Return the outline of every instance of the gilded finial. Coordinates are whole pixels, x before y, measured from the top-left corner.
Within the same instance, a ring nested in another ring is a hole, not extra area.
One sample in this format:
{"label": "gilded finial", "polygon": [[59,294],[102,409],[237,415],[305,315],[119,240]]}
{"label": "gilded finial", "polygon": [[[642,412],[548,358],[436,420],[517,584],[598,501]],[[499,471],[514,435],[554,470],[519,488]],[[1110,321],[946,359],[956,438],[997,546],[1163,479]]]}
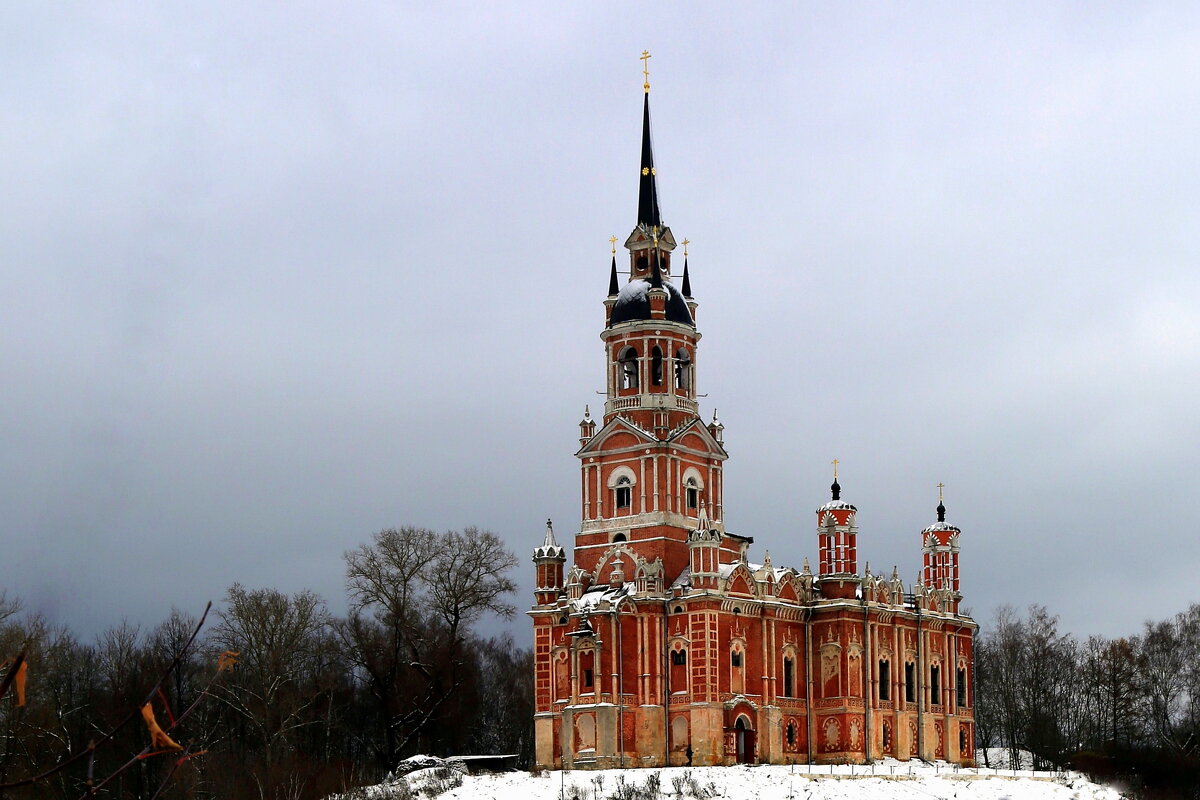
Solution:
{"label": "gilded finial", "polygon": [[944,485],[941,481],[937,485],[939,492],[939,504],[942,504],[944,502],[943,493]]}
{"label": "gilded finial", "polygon": [[688,247],[690,240],[686,238],[682,239],[682,243],[684,250],[684,255],[686,259],[688,255]]}
{"label": "gilded finial", "polygon": [[651,56],[648,50],[643,50],[643,52],[639,59],[643,61],[644,88],[644,92],[648,94],[650,87],[648,76],[648,60]]}
{"label": "gilded finial", "polygon": [[615,255],[616,249],[615,245],[618,240],[618,236],[614,235],[609,238],[610,243],[612,255],[616,256]]}
{"label": "gilded finial", "polygon": [[653,226],[653,245],[656,249],[658,245],[658,226]]}
{"label": "gilded finial", "polygon": [[832,460],[833,472],[833,477],[836,482],[838,478],[838,468],[839,460],[835,458]]}

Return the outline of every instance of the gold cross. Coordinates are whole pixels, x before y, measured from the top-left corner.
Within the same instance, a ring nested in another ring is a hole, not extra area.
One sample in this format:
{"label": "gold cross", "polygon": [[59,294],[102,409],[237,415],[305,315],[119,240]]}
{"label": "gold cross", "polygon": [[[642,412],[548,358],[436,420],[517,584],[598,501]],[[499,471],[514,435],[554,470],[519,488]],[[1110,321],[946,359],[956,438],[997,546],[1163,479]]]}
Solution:
{"label": "gold cross", "polygon": [[609,238],[609,239],[612,250],[612,254],[615,255],[615,244],[619,238],[614,235]]}
{"label": "gold cross", "polygon": [[686,237],[682,242],[685,258],[687,258],[688,254],[688,249],[689,241]]}
{"label": "gold cross", "polygon": [[936,485],[939,490],[939,503],[943,503],[943,492],[944,484],[940,482]]}
{"label": "gold cross", "polygon": [[650,87],[648,77],[648,60],[651,56],[648,50],[644,50],[640,58],[643,62],[644,86],[644,91],[648,94]]}
{"label": "gold cross", "polygon": [[832,462],[834,473],[834,480],[836,481],[838,477],[838,469],[839,460],[835,458]]}

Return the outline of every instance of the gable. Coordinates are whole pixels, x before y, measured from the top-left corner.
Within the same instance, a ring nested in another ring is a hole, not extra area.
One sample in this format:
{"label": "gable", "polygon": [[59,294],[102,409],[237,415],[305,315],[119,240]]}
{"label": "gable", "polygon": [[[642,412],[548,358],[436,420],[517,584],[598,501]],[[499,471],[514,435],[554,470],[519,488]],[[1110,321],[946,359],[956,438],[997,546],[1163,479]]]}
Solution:
{"label": "gable", "polygon": [[703,422],[697,419],[673,433],[667,440],[672,443],[689,449],[707,454],[720,460],[726,459],[728,455],[723,446],[716,440]]}

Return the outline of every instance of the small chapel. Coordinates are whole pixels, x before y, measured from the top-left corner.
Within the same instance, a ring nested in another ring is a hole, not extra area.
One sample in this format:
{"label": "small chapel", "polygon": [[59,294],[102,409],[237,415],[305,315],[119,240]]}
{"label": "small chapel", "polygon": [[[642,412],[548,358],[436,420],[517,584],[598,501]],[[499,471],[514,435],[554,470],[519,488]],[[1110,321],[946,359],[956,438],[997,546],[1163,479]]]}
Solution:
{"label": "small chapel", "polygon": [[597,420],[586,410],[579,428],[581,525],[569,561],[548,520],[543,543],[532,553],[537,575],[534,606],[535,758],[539,768],[564,769],[765,763],[861,763],[883,758],[937,760],[974,765],[973,635],[978,625],[960,611],[959,528],[948,523],[940,492],[935,521],[913,537],[923,560],[918,582],[906,586],[895,567],[888,576],[859,570],[857,507],[843,498],[835,461],[831,497],[815,509],[816,568],[774,565],[768,553],[755,562],[751,537],[725,529],[723,493],[724,429],[715,412],[708,423],[700,417],[696,392],[699,334],[685,239],[682,270],[673,263],[677,242],[661,216],[650,131],[649,79],[645,76],[637,220],[624,246],[629,255],[627,281],[618,272],[614,241],[602,335],[608,396]]}

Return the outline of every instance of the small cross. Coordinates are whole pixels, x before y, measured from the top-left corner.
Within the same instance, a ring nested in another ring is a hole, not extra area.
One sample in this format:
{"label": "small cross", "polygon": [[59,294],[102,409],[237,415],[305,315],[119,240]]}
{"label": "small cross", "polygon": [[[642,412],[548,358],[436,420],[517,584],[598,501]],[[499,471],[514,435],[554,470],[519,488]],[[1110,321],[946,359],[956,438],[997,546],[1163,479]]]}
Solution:
{"label": "small cross", "polygon": [[648,77],[648,60],[651,56],[648,50],[644,50],[640,58],[643,62],[644,86],[644,91],[648,94],[650,87]]}
{"label": "small cross", "polygon": [[836,481],[838,477],[838,469],[839,460],[835,458],[832,462],[834,473],[834,480]]}
{"label": "small cross", "polygon": [[687,258],[688,254],[688,249],[689,241],[686,237],[682,242],[685,258]]}
{"label": "small cross", "polygon": [[609,238],[613,256],[615,254],[616,249],[615,246],[618,238],[614,235]]}
{"label": "small cross", "polygon": [[943,503],[943,494],[944,484],[940,482],[936,485],[939,490],[939,503]]}

